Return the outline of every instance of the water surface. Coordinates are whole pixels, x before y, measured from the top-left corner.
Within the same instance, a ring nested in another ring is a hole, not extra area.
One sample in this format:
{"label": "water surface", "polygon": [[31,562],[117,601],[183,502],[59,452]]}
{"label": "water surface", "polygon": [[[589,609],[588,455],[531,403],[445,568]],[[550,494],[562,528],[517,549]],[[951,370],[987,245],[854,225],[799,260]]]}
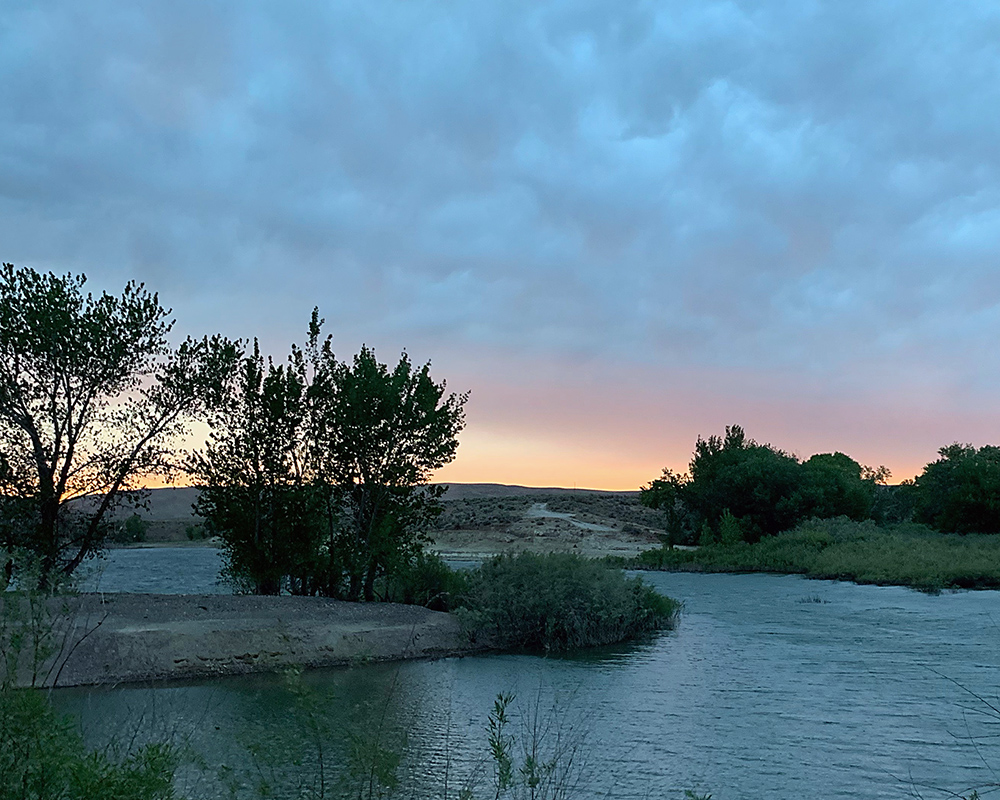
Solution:
{"label": "water surface", "polygon": [[[507,655],[368,666],[306,674],[314,707],[334,722],[327,757],[343,764],[343,736],[356,725],[385,732],[385,741],[407,754],[400,769],[417,797],[439,793],[446,763],[452,779],[473,773],[486,751],[486,718],[497,692],[514,692],[521,720],[536,706],[544,719],[561,719],[574,736],[584,733],[592,774],[576,796],[681,797],[683,788],[712,793],[714,800],[745,798],[855,798],[944,797],[998,780],[992,769],[1000,769],[1000,741],[990,738],[996,718],[971,690],[997,706],[999,592],[960,592],[931,596],[900,588],[808,581],[797,577],[652,573],[642,576],[661,591],[685,602],[678,628],[645,643],[562,659]],[[109,730],[153,729],[186,737],[211,765],[227,764],[238,772],[248,765],[247,744],[290,741],[295,697],[279,677],[259,676],[153,688],[127,687],[59,691],[58,704],[81,715],[92,742],[101,741]],[[209,776],[188,774],[192,795],[210,796],[219,789]]]}

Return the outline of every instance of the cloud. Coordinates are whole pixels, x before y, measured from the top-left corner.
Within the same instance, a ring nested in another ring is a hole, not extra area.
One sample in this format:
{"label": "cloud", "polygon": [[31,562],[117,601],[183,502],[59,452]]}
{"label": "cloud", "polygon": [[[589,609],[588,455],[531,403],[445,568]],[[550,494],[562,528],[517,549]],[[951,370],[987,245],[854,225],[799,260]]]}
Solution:
{"label": "cloud", "polygon": [[[338,4],[69,2],[7,4],[0,31],[0,235],[6,260],[86,273],[111,284],[130,276],[146,280],[172,299],[185,325],[282,340],[297,333],[315,302],[345,342],[372,341],[413,347],[462,365],[487,352],[503,362],[610,364],[690,381],[702,370],[767,373],[779,395],[802,398],[802,385],[821,386],[834,399],[864,396],[887,407],[909,392],[930,392],[952,411],[966,392],[986,403],[1000,385],[1000,282],[996,264],[1000,227],[1000,105],[1000,12],[983,4],[766,2],[375,2]],[[660,391],[658,377],[641,391]]]}

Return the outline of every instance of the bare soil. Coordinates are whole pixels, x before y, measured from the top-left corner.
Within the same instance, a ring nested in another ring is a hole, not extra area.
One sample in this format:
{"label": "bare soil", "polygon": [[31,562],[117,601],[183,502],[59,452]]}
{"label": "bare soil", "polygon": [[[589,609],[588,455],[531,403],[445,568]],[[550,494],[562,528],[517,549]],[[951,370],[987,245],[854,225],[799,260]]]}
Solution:
{"label": "bare soil", "polygon": [[[191,678],[280,670],[289,667],[327,667],[371,661],[429,658],[468,653],[483,648],[471,645],[454,616],[420,607],[383,603],[351,603],[320,598],[206,595],[85,594],[73,599],[67,615],[61,606],[56,611],[60,652],[42,671],[44,684],[64,686]],[[31,682],[31,675],[22,671],[21,683]]]}

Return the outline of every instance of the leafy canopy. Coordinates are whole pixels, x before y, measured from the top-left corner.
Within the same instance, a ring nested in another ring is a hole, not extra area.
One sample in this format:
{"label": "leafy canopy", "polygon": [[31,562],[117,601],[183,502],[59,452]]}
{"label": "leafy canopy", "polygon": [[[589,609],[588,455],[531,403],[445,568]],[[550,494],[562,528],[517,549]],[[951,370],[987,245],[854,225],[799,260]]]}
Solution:
{"label": "leafy canopy", "polygon": [[668,470],[641,490],[641,500],[645,505],[664,510],[671,540],[708,544],[721,539],[730,543],[742,540],[751,542],[792,528],[805,518],[846,516],[858,520],[867,518],[871,512],[877,484],[883,482],[889,473],[883,468],[870,470],[842,453],[814,455],[804,463],[794,456],[768,444],[760,444],[748,437],[740,425],[726,427],[725,435],[697,439],[688,474],[678,474]]}
{"label": "leafy canopy", "polygon": [[239,377],[220,413],[214,418],[209,446],[190,461],[192,472],[203,489],[199,509],[226,544],[230,574],[253,591],[268,593],[280,591],[374,600],[376,581],[409,564],[420,551],[430,520],[440,511],[440,490],[426,485],[432,472],[454,458],[468,394],[447,394],[445,383],[432,380],[429,363],[416,368],[404,352],[393,369],[378,361],[373,350],[365,346],[349,363],[335,358],[330,337],[321,338],[322,321],[314,309],[305,348],[292,347],[287,365],[266,364],[257,349],[243,360]]}
{"label": "leafy canopy", "polygon": [[44,273],[6,263],[0,269],[0,492],[4,505],[16,510],[18,523],[0,528],[4,547],[24,547],[42,556],[44,577],[58,570],[67,574],[100,548],[107,533],[104,524],[107,512],[125,496],[133,498],[143,479],[154,473],[169,476],[175,468],[172,445],[191,419],[219,402],[238,349],[222,337],[186,340],[174,350],[166,340],[173,323],[157,295],[130,281],[119,295],[86,293],[84,275]]}
{"label": "leafy canopy", "polygon": [[955,444],[939,449],[940,458],[927,465],[915,481],[916,519],[945,532],[968,533],[1000,533],[1000,447],[987,445],[977,449],[970,444]]}

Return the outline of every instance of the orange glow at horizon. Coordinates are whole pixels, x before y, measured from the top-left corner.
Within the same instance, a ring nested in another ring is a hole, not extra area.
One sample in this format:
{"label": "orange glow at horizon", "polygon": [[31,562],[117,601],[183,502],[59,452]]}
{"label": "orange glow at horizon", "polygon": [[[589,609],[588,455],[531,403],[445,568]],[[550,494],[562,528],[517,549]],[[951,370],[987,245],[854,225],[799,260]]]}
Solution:
{"label": "orange glow at horizon", "polygon": [[[611,452],[583,446],[569,446],[558,442],[497,432],[465,430],[456,460],[435,472],[432,479],[435,483],[491,483],[541,487],[583,488],[610,491],[635,491],[661,475],[664,467],[682,473],[687,473],[691,452],[676,452],[655,463],[626,452]],[[889,483],[896,484],[919,475],[925,464],[897,463],[889,465],[892,473]]]}
{"label": "orange glow at horizon", "polygon": [[544,487],[585,488],[618,491],[634,491],[660,474],[662,466],[642,463],[625,452],[611,453],[581,445],[571,445],[510,433],[467,429],[462,435],[458,455],[454,462],[433,473],[433,482],[476,483],[494,483]]}
{"label": "orange glow at horizon", "polygon": [[[437,483],[489,483],[541,487],[579,488],[612,491],[634,491],[658,477],[665,467],[680,473],[687,472],[694,445],[694,436],[687,445],[644,448],[638,453],[633,443],[617,443],[606,439],[567,441],[565,437],[546,436],[535,430],[474,425],[466,428],[460,435],[460,443],[455,460],[433,473],[431,481]],[[885,462],[892,472],[891,483],[895,484],[918,475],[926,464],[912,459]],[[191,487],[192,481],[182,473],[172,483],[159,476],[151,476],[142,483],[147,488]],[[196,449],[204,444],[196,434],[183,443],[187,449]],[[808,459],[812,451],[796,452],[800,459]],[[650,454],[650,449],[662,453],[662,458]],[[828,452],[831,448],[818,448],[815,452]],[[857,458],[848,448],[847,454]]]}

